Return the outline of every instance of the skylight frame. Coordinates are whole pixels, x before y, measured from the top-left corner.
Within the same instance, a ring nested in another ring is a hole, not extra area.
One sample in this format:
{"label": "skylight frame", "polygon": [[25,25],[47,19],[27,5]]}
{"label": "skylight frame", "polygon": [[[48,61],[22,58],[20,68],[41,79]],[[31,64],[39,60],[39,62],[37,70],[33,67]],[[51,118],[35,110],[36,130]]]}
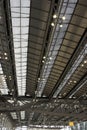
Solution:
{"label": "skylight frame", "polygon": [[[17,0],[16,2],[12,0],[10,0],[11,10],[12,25],[13,35],[14,50],[15,56],[16,72],[17,81],[18,89],[18,95],[20,96],[24,96],[26,91],[26,78],[27,62],[27,54],[28,40],[29,24],[30,7],[30,0]],[[24,47],[23,43],[26,43]]]}

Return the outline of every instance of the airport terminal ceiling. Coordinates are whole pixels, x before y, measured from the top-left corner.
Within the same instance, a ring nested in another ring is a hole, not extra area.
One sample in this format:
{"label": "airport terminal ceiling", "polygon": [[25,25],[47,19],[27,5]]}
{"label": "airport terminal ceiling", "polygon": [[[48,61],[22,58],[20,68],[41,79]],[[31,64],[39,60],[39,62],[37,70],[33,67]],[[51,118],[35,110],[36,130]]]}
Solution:
{"label": "airport terminal ceiling", "polygon": [[87,121],[87,1],[85,0],[0,0],[0,111],[1,115],[4,114],[9,117],[14,127],[21,126],[26,126],[43,128],[57,128],[61,129],[63,126],[67,126],[70,121],[72,121],[76,124],[82,122]]}

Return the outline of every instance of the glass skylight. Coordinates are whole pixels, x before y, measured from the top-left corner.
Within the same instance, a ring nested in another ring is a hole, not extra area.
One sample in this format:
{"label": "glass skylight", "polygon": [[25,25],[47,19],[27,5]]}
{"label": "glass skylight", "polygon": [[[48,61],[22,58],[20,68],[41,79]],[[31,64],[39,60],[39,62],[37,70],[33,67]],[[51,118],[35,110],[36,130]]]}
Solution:
{"label": "glass skylight", "polygon": [[25,118],[25,111],[21,111],[21,120],[24,120]]}
{"label": "glass skylight", "polygon": [[17,78],[18,90],[18,94],[21,95],[25,95],[26,87],[26,77],[27,55],[28,38],[29,26],[29,22],[30,6],[30,0],[10,0],[11,8],[12,25],[13,32],[13,36],[14,48],[15,56],[16,72]]}
{"label": "glass skylight", "polygon": [[17,117],[16,112],[12,112],[10,113],[13,119],[17,119]]}
{"label": "glass skylight", "polygon": [[[40,80],[38,82],[37,92],[36,96],[39,97],[41,97],[41,95],[47,82],[47,80],[51,71],[51,69],[53,65],[59,50],[61,45],[66,31],[72,15],[76,4],[77,0],[73,0],[71,4],[71,1],[65,0],[64,0],[63,4],[61,6],[61,2],[60,5],[60,9],[59,7],[58,14],[56,13],[57,16],[59,16],[58,19],[57,25],[55,30],[53,39],[51,44],[50,49],[46,57],[45,62],[43,66],[42,71],[43,72],[41,76],[40,75]],[[65,20],[62,20],[62,17],[65,16]],[[59,26],[62,25],[62,27]],[[62,8],[61,7],[62,6]]]}
{"label": "glass skylight", "polygon": [[82,61],[87,54],[87,44],[86,44],[82,51],[80,53],[76,60],[72,66],[72,67],[68,73],[66,75],[63,81],[59,86],[57,90],[54,94],[53,96],[55,99],[65,85],[72,75]]}
{"label": "glass skylight", "polygon": [[0,63],[0,93],[3,94],[8,94],[8,88],[6,82],[6,77],[3,73],[2,67]]}

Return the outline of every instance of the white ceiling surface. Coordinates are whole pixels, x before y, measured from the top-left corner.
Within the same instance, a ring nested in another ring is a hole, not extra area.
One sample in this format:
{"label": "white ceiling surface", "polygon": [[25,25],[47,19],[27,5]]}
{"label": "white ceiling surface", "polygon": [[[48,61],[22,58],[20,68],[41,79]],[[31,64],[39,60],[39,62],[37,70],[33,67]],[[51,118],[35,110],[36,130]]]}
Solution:
{"label": "white ceiling surface", "polygon": [[17,77],[18,91],[18,95],[25,95],[26,87],[26,76],[27,60],[27,53],[28,39],[29,25],[29,21],[30,5],[30,0],[10,0],[11,6],[11,12],[12,22],[13,36],[14,48],[15,56],[16,72]]}

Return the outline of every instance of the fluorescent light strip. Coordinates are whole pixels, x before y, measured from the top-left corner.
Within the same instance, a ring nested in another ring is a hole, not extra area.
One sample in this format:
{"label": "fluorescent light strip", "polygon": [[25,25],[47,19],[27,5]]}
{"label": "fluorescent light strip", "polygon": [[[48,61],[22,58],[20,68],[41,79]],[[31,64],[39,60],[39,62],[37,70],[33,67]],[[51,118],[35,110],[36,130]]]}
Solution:
{"label": "fluorescent light strip", "polygon": [[13,119],[17,119],[17,116],[15,112],[12,112],[10,113]]}
{"label": "fluorescent light strip", "polygon": [[25,118],[25,111],[21,111],[21,119],[24,120]]}
{"label": "fluorescent light strip", "polygon": [[11,12],[12,22],[13,36],[14,48],[15,56],[16,72],[17,77],[18,91],[18,95],[22,95],[21,96],[25,95],[26,87],[26,76],[27,60],[27,52],[28,40],[29,24],[29,18],[26,18],[29,16],[30,12],[30,0],[10,0],[11,6]]}
{"label": "fluorescent light strip", "polygon": [[[66,31],[72,15],[75,7],[76,5],[77,0],[73,0],[73,4],[70,4],[70,1],[67,0],[65,5],[64,3],[61,9],[60,7],[61,10],[59,16],[59,20],[57,24],[53,39],[52,43],[50,47],[50,49],[48,55],[46,59],[46,61],[43,66],[42,71],[43,69],[43,73],[41,77],[40,76],[40,81],[38,83],[37,92],[36,96],[39,97],[41,97],[41,95],[47,82],[47,80],[50,74],[52,66],[53,66],[55,60],[61,45]],[[62,21],[62,22],[63,27],[61,29],[59,24],[61,21],[60,21],[63,16],[63,12],[64,14],[64,15],[66,19],[67,20]],[[71,15],[68,15],[69,12]],[[51,61],[50,58],[50,57],[52,57]],[[68,1],[69,3],[67,6]],[[71,5],[72,7],[72,8],[70,7]],[[44,81],[42,80],[45,79]]]}
{"label": "fluorescent light strip", "polygon": [[0,88],[1,94],[5,94],[3,95],[8,94],[8,89],[7,84],[5,79],[5,75],[3,73],[2,67],[0,63]]}
{"label": "fluorescent light strip", "polygon": [[63,81],[59,86],[57,90],[54,94],[53,96],[55,99],[65,85],[75,71],[82,61],[87,54],[87,43],[85,46],[78,57],[75,61],[73,65],[72,66],[72,67],[65,77]]}

